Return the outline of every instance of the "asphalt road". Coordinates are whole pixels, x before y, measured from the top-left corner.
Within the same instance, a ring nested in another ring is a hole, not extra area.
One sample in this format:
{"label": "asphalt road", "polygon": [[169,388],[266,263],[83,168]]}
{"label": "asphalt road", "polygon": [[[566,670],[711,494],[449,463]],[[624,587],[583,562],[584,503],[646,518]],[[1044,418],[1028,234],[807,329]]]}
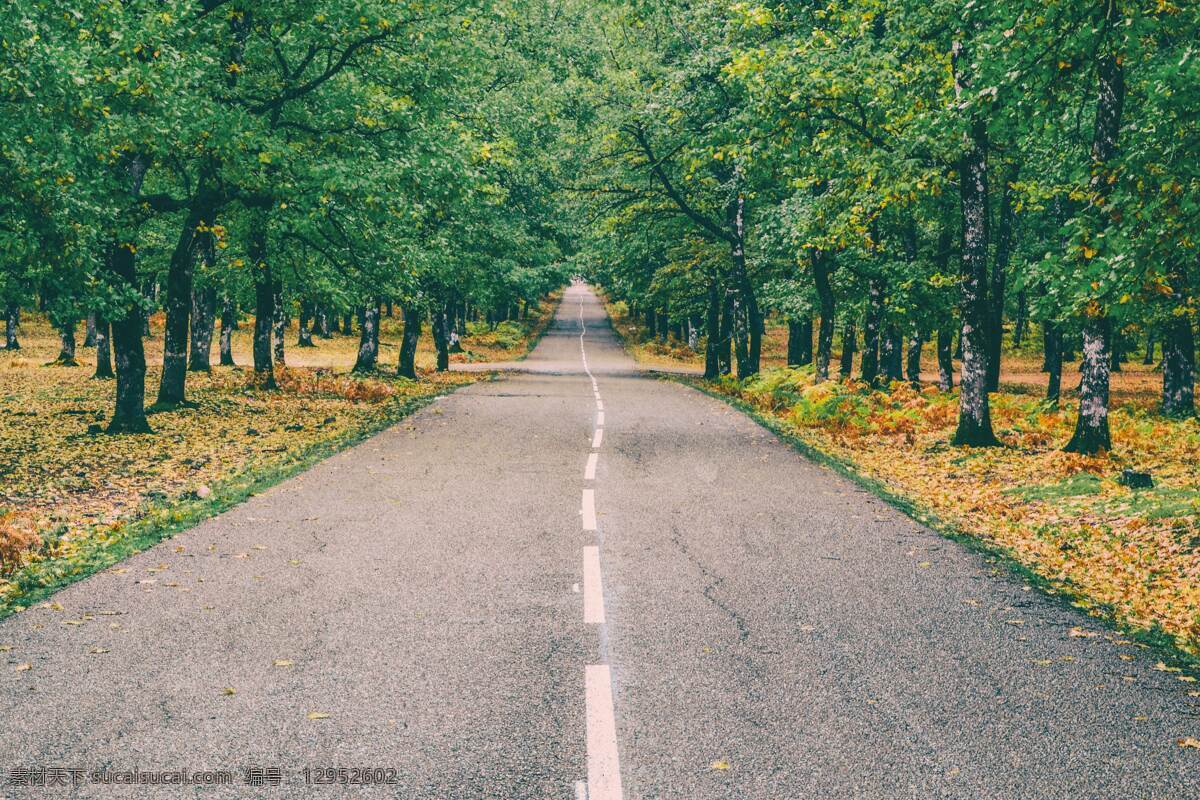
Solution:
{"label": "asphalt road", "polygon": [[[593,293],[577,285],[568,291],[553,328],[518,372],[445,398],[400,425],[115,568],[66,589],[53,602],[0,622],[0,733],[0,783],[45,766],[83,769],[77,788],[0,787],[0,797],[132,797],[661,798],[1200,798],[1200,751],[1177,746],[1179,737],[1200,735],[1196,701],[1173,675],[1154,669],[1156,659],[898,513],[852,484],[810,463],[747,418],[699,392],[641,375],[616,342]],[[91,784],[90,772],[229,770],[233,783],[222,787]],[[244,768],[278,769],[280,786],[244,784]],[[310,780],[391,780],[376,786],[305,785]]]}

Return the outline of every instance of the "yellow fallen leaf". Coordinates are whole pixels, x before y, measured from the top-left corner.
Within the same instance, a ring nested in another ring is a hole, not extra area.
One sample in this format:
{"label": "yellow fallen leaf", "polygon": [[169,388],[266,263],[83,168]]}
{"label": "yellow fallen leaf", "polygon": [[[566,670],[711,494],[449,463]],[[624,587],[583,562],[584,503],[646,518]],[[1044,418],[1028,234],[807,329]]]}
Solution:
{"label": "yellow fallen leaf", "polygon": [[232,687],[225,687],[222,691],[223,694],[227,696],[232,696],[236,694],[236,689]]}
{"label": "yellow fallen leaf", "polygon": [[709,769],[721,771],[728,771],[731,767],[727,760],[723,759],[718,760],[711,763]]}
{"label": "yellow fallen leaf", "polygon": [[1193,683],[1197,680],[1195,677],[1186,675],[1181,675],[1177,677],[1179,680],[1184,682]]}
{"label": "yellow fallen leaf", "polygon": [[8,644],[0,645],[0,652],[8,652],[12,649],[12,645]]}
{"label": "yellow fallen leaf", "polygon": [[16,665],[13,669],[17,672],[27,671],[32,669],[32,665],[29,663],[24,663]]}
{"label": "yellow fallen leaf", "polygon": [[94,647],[89,650],[89,654],[105,654],[110,652],[109,649],[100,647]]}
{"label": "yellow fallen leaf", "polygon": [[1177,740],[1177,744],[1182,747],[1189,748],[1200,749],[1200,740],[1194,737],[1188,736]]}
{"label": "yellow fallen leaf", "polygon": [[1072,627],[1069,631],[1069,636],[1073,638],[1091,638],[1099,636],[1097,632],[1088,631],[1078,627]]}
{"label": "yellow fallen leaf", "polygon": [[1159,671],[1174,673],[1182,672],[1182,669],[1178,667],[1171,667],[1165,664],[1163,661],[1158,661],[1154,668]]}
{"label": "yellow fallen leaf", "polygon": [[307,714],[307,718],[311,720],[320,720],[327,719],[330,717],[330,713],[312,711]]}
{"label": "yellow fallen leaf", "polygon": [[1124,661],[1131,661],[1135,658],[1133,655],[1125,654],[1119,654],[1119,658]]}
{"label": "yellow fallen leaf", "polygon": [[1033,663],[1042,666],[1047,666],[1053,663],[1053,659],[1043,659],[1041,660],[1034,660]]}
{"label": "yellow fallen leaf", "polygon": [[289,667],[294,665],[294,661],[287,659],[277,659],[273,661],[273,666],[278,667]]}

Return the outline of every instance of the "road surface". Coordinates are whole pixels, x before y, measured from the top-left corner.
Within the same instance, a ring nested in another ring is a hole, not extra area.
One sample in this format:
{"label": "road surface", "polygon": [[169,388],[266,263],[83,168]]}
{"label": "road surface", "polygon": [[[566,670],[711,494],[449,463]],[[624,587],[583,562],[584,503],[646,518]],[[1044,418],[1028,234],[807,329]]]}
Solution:
{"label": "road surface", "polygon": [[[372,439],[157,547],[59,593],[52,601],[0,624],[0,751],[3,797],[309,797],[653,799],[757,798],[1200,798],[1200,753],[1175,743],[1200,731],[1186,685],[1155,669],[1152,654],[1111,641],[1111,634],[801,456],[729,406],[682,386],[642,376],[620,348],[594,295],[580,284],[568,290],[554,325],[518,373],[457,392]],[[133,786],[91,782],[95,770],[105,780],[169,771],[227,786]],[[48,767],[81,770],[76,788],[14,787]],[[356,779],[383,785],[306,784]]]}

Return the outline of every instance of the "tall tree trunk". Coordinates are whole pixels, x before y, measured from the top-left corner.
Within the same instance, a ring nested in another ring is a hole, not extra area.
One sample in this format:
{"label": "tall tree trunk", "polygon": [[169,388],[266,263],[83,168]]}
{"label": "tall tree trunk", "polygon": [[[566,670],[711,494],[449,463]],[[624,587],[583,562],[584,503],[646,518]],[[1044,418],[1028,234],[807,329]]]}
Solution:
{"label": "tall tree trunk", "polygon": [[215,325],[217,288],[209,286],[193,290],[193,301],[190,348],[188,371],[210,372],[211,368],[211,348]]}
{"label": "tall tree trunk", "polygon": [[97,327],[96,316],[96,312],[91,312],[86,316],[85,333],[85,337],[83,345],[86,348],[96,346]]}
{"label": "tall tree trunk", "polygon": [[738,196],[732,204],[732,225],[734,236],[731,253],[733,272],[745,310],[746,325],[748,336],[748,345],[744,362],[740,357],[738,363],[738,378],[742,379],[759,373],[761,364],[761,342],[763,330],[763,320],[757,299],[747,271],[745,251],[745,199],[739,190]]}
{"label": "tall tree trunk", "polygon": [[[1112,325],[1102,308],[1093,311],[1084,323],[1084,363],[1080,389],[1080,404],[1075,432],[1065,451],[1088,454],[1111,449],[1108,415],[1110,369],[1108,345],[1113,335]],[[1092,166],[1091,187],[1097,198],[1093,205],[1093,212],[1102,218],[1104,201],[1111,192],[1108,164],[1116,155],[1125,91],[1123,68],[1115,47],[1109,43],[1110,49],[1102,51],[1097,58],[1098,96],[1091,156]],[[1106,4],[1106,22],[1114,26],[1119,25],[1120,5],[1114,2]]]}
{"label": "tall tree trunk", "polygon": [[251,222],[247,251],[254,271],[255,285],[255,323],[253,335],[253,363],[255,372],[263,388],[271,390],[276,389],[272,356],[272,328],[275,315],[276,282],[268,259],[266,221],[260,211]]}
{"label": "tall tree trunk", "polygon": [[418,308],[412,304],[404,304],[402,308],[404,326],[397,370],[399,375],[415,380],[417,376],[415,368],[415,358],[421,330],[421,314]]}
{"label": "tall tree trunk", "polygon": [[171,406],[185,402],[186,375],[189,350],[189,325],[193,299],[193,282],[197,252],[201,246],[200,229],[212,223],[213,217],[207,195],[206,180],[202,179],[198,195],[189,208],[169,264],[166,282],[165,320],[163,351],[163,365],[157,400],[158,405]]}
{"label": "tall tree trunk", "polygon": [[237,324],[237,316],[234,304],[227,292],[222,299],[221,323],[219,348],[220,352],[220,365],[225,366],[235,366],[232,350],[232,334]]}
{"label": "tall tree trunk", "polygon": [[316,333],[321,339],[328,339],[332,338],[332,333],[330,329],[330,321],[327,307],[323,304],[317,306],[314,324]]}
{"label": "tall tree trunk", "polygon": [[379,326],[381,310],[380,303],[376,298],[364,307],[361,316],[360,344],[356,361],[352,372],[359,373],[370,372],[376,370],[379,347]]}
{"label": "tall tree trunk", "polygon": [[342,328],[341,333],[345,335],[350,335],[353,333],[352,322],[352,314],[348,312],[342,316]]}
{"label": "tall tree trunk", "polygon": [[94,318],[95,331],[96,367],[93,378],[98,379],[110,379],[114,377],[111,354],[110,339],[110,323],[97,313]]}
{"label": "tall tree trunk", "polygon": [[1017,304],[1012,343],[1014,347],[1020,347],[1024,339],[1028,324],[1028,303],[1026,290],[1023,289],[1018,292],[1017,299]]}
{"label": "tall tree trunk", "polygon": [[810,315],[799,321],[788,320],[787,366],[802,366],[812,363],[812,349],[813,321]]}
{"label": "tall tree trunk", "polygon": [[312,301],[308,299],[302,299],[300,306],[300,314],[299,318],[297,347],[315,347],[313,341],[311,324],[314,318],[314,305]]}
{"label": "tall tree trunk", "polygon": [[815,287],[818,295],[820,320],[818,330],[815,363],[815,377],[818,382],[828,380],[834,331],[835,315],[835,301],[830,282],[830,259],[821,251],[813,253],[813,271]]}
{"label": "tall tree trunk", "polygon": [[903,337],[899,326],[894,323],[886,325],[885,333],[884,348],[886,355],[884,362],[887,381],[892,382],[904,380],[903,369]]}
{"label": "tall tree trunk", "polygon": [[732,342],[734,334],[734,324],[735,304],[733,290],[726,288],[723,299],[718,348],[718,368],[721,375],[729,375],[732,370]]}
{"label": "tall tree trunk", "polygon": [[[136,300],[130,300],[122,316],[112,322],[112,342],[116,371],[115,407],[113,416],[107,429],[109,433],[136,433],[151,432],[144,409],[146,364],[142,336],[144,313],[141,303]],[[125,295],[131,297],[138,288],[134,247],[133,243],[117,243],[110,247],[107,262],[118,289],[124,290]]]}
{"label": "tall tree trunk", "polygon": [[855,322],[847,321],[843,328],[839,374],[840,380],[846,380],[852,377],[853,363],[856,347],[857,332]]}
{"label": "tall tree trunk", "polygon": [[1142,365],[1153,365],[1155,358],[1155,335],[1153,329],[1147,333],[1145,354],[1142,361]]}
{"label": "tall tree trunk", "polygon": [[445,373],[449,368],[449,315],[445,306],[434,308],[431,319],[436,353],[436,371]]}
{"label": "tall tree trunk", "polygon": [[923,341],[922,333],[919,326],[914,325],[908,344],[906,370],[909,383],[915,388],[920,388],[921,360]]}
{"label": "tall tree trunk", "polygon": [[1044,371],[1048,372],[1047,400],[1057,406],[1060,400],[1061,392],[1061,381],[1063,357],[1063,334],[1059,324],[1049,320],[1043,323],[1044,363]]}
{"label": "tall tree trunk", "polygon": [[657,317],[658,329],[657,334],[660,342],[665,343],[668,341],[670,323],[670,319],[668,311],[664,309],[659,311]]}
{"label": "tall tree trunk", "polygon": [[946,393],[952,391],[954,384],[953,349],[954,332],[949,326],[938,327],[936,344],[939,375],[939,388]]}
{"label": "tall tree trunk", "polygon": [[61,366],[79,366],[76,357],[76,334],[77,320],[73,318],[61,324],[60,328],[61,340],[61,350],[54,363]]}
{"label": "tall tree trunk", "polygon": [[[156,280],[152,277],[148,277],[144,279],[142,286],[142,292],[149,304],[148,308],[153,309],[157,308],[158,302],[158,288]],[[150,324],[150,317],[153,311],[148,312],[144,312],[142,316],[142,328],[141,335],[145,338],[150,338],[152,335]]]}
{"label": "tall tree trunk", "polygon": [[1017,166],[1009,166],[1001,187],[1001,201],[990,291],[990,314],[987,333],[987,391],[996,392],[999,387],[1003,338],[1004,306],[1007,277],[1013,244],[1014,230],[1014,207],[1011,184],[1017,180],[1018,174]]}
{"label": "tall tree trunk", "polygon": [[720,329],[720,315],[721,307],[719,286],[715,278],[710,278],[707,289],[706,330],[705,363],[704,380],[716,380],[721,374],[719,357]]}
{"label": "tall tree trunk", "polygon": [[1194,388],[1195,378],[1195,341],[1191,317],[1188,313],[1189,277],[1186,271],[1181,269],[1174,272],[1171,277],[1172,298],[1179,313],[1173,314],[1163,331],[1162,384],[1162,410],[1165,415],[1176,417],[1192,416],[1195,412]]}
{"label": "tall tree trunk", "polygon": [[955,445],[978,446],[999,446],[992,429],[987,388],[987,367],[986,336],[989,312],[986,292],[988,275],[988,242],[987,129],[984,120],[976,120],[972,126],[968,148],[959,162],[960,202],[962,225],[961,252],[961,302],[963,359],[961,369],[958,425],[953,441]]}
{"label": "tall tree trunk", "polygon": [[1108,421],[1110,366],[1108,352],[1108,340],[1111,335],[1111,322],[1107,316],[1098,315],[1086,320],[1083,331],[1083,363],[1081,369],[1080,406],[1074,435],[1064,450],[1068,452],[1091,454],[1112,449]]}
{"label": "tall tree trunk", "polygon": [[11,351],[20,350],[20,345],[18,337],[18,333],[20,313],[19,305],[13,302],[8,302],[6,306],[5,323],[6,321],[6,340],[5,349]]}
{"label": "tall tree trunk", "polygon": [[871,278],[868,283],[868,305],[865,317],[863,350],[861,355],[860,380],[874,386],[879,383],[880,361],[880,338],[882,323],[884,296],[883,281],[877,278]]}
{"label": "tall tree trunk", "polygon": [[283,298],[282,280],[276,275],[273,286],[273,315],[272,319],[273,335],[273,349],[275,363],[282,368],[285,364],[285,337],[288,317]]}

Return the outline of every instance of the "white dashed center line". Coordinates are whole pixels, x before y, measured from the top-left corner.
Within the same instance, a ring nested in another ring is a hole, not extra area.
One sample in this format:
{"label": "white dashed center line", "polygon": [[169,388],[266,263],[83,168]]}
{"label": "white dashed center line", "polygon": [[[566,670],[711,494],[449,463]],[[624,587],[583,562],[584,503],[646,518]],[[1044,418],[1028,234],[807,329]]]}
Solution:
{"label": "white dashed center line", "polygon": [[588,546],[583,549],[583,571],[584,621],[589,624],[605,624],[605,617],[601,577],[601,573],[598,547]]}
{"label": "white dashed center line", "polygon": [[596,518],[595,509],[594,490],[590,489],[584,489],[582,495],[582,526],[584,531],[596,531]]}
{"label": "white dashed center line", "polygon": [[587,665],[586,670],[586,708],[588,769],[588,800],[619,800],[623,797],[615,730],[615,722],[610,669],[608,665]]}
{"label": "white dashed center line", "polygon": [[[616,733],[611,671],[607,664],[585,666],[585,683],[587,766],[587,783],[580,781],[575,784],[575,800],[623,800]],[[584,620],[586,624],[604,625],[606,621],[599,547],[595,544],[583,547],[583,578]],[[586,324],[583,314],[583,300],[581,296],[579,305],[581,361],[591,382],[597,410],[594,433],[584,475],[586,481],[595,481],[599,449],[603,440],[605,413],[597,382],[588,365],[585,346]],[[582,489],[581,509],[582,527],[585,532],[597,530],[594,488]]]}

